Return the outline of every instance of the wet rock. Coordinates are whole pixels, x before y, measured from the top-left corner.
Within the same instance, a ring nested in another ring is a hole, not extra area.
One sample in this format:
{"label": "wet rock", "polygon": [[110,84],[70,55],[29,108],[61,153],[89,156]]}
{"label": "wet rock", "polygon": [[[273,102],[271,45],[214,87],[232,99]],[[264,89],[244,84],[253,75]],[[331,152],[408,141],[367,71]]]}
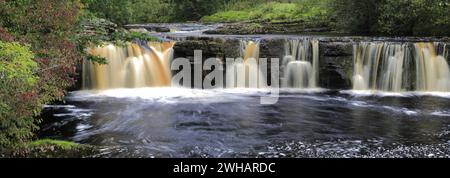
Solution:
{"label": "wet rock", "polygon": [[265,22],[259,23],[247,22],[235,23],[227,24],[212,30],[208,30],[203,33],[207,34],[289,34],[300,33],[323,32],[329,32],[333,29],[325,24],[317,23],[310,23],[302,21],[293,21],[291,22]]}
{"label": "wet rock", "polygon": [[30,147],[21,148],[7,149],[0,149],[0,158],[75,158],[94,157],[99,154],[99,147],[92,146],[88,145],[83,145],[69,149],[56,146],[52,145],[46,145],[48,146]]}
{"label": "wet rock", "polygon": [[137,29],[131,29],[128,31],[133,32],[137,32],[147,34],[151,33],[150,32],[144,28],[139,28]]}
{"label": "wet rock", "polygon": [[170,28],[164,27],[154,27],[154,31],[159,32],[170,32],[171,31]]}
{"label": "wet rock", "polygon": [[83,35],[97,35],[111,34],[117,31],[118,27],[118,25],[114,23],[104,19],[98,18],[95,18],[81,22],[81,28],[80,33]]}
{"label": "wet rock", "polygon": [[330,57],[347,56],[352,56],[353,54],[353,44],[348,42],[324,42],[320,43],[321,54],[324,56]]}
{"label": "wet rock", "polygon": [[[231,39],[208,37],[189,37],[177,42],[174,47],[174,59],[179,58],[188,58],[191,62],[191,69],[194,69],[194,50],[201,50],[202,54],[202,60],[204,61],[210,58],[216,58],[222,63],[225,70],[225,64],[226,58],[236,58],[240,56],[240,41],[237,39]],[[203,71],[203,77],[204,77],[211,71]],[[171,73],[175,74],[179,72],[179,70],[175,70]],[[192,78],[193,83],[194,78]]]}
{"label": "wet rock", "polygon": [[319,86],[324,88],[337,89],[347,89],[351,88],[351,81],[353,69],[353,43],[333,42],[323,42],[319,44],[320,61],[319,82]]}
{"label": "wet rock", "polygon": [[220,58],[223,62],[225,58],[234,58],[239,57],[239,53],[240,47],[238,39],[229,39],[217,37],[190,37],[177,42],[174,47],[175,54],[175,58],[178,57],[183,57],[187,58],[194,57],[194,50],[202,50],[203,59],[206,59],[212,57]]}
{"label": "wet rock", "polygon": [[319,82],[319,86],[323,88],[336,89],[351,89],[351,75],[352,77],[351,71],[353,66],[351,57],[325,57],[320,61]]}
{"label": "wet rock", "polygon": [[260,41],[260,57],[267,58],[278,58],[281,60],[284,56],[285,51],[284,46],[286,40],[285,39],[275,38],[270,38],[268,39],[264,39]]}
{"label": "wet rock", "polygon": [[125,25],[124,28],[130,30],[130,31],[134,29],[144,29],[150,32],[169,32],[172,30],[168,27],[167,27],[160,25],[154,24],[156,25],[145,24],[147,25]]}

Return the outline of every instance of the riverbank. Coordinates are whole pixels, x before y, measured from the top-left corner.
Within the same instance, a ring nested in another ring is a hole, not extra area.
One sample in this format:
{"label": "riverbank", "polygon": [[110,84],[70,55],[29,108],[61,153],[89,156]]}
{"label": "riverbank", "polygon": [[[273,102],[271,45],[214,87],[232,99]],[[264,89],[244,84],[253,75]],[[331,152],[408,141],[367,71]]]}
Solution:
{"label": "riverbank", "polygon": [[0,151],[0,158],[74,158],[91,157],[99,152],[99,148],[94,146],[82,144],[78,144],[73,142],[47,139],[39,140],[23,144],[14,148],[2,148]]}

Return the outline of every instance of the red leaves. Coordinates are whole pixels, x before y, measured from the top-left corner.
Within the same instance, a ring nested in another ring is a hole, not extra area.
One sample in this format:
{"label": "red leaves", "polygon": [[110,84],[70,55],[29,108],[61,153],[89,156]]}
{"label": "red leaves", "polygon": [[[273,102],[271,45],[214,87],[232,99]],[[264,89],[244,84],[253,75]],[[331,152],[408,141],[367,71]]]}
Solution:
{"label": "red leaves", "polygon": [[11,42],[15,40],[14,37],[15,36],[10,35],[4,28],[0,27],[0,40],[4,41]]}

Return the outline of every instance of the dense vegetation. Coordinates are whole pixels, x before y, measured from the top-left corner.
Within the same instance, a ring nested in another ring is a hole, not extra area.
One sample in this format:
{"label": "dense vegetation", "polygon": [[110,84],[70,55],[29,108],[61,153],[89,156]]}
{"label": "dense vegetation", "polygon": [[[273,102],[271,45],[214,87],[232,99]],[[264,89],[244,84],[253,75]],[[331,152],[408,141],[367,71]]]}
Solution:
{"label": "dense vegetation", "polygon": [[328,12],[326,6],[327,1],[315,0],[279,1],[267,2],[262,0],[258,0],[256,1],[232,1],[223,10],[212,15],[203,17],[200,21],[207,22],[228,22],[251,21],[303,21],[324,20],[328,20]]}
{"label": "dense vegetation", "polygon": [[[85,11],[83,3],[79,0],[0,0],[0,115],[0,147],[14,147],[21,146],[34,136],[33,132],[38,129],[39,116],[44,104],[63,99],[67,89],[75,84],[76,65],[85,59],[91,59],[101,63],[102,59],[84,53],[87,45],[100,43],[104,41],[122,42],[136,39],[155,40],[152,37],[138,33],[128,33],[114,29],[110,32],[96,27],[98,21],[91,12]],[[82,25],[95,21],[90,27],[95,28],[93,32],[83,31]]]}
{"label": "dense vegetation", "polygon": [[0,146],[12,147],[28,141],[33,137],[33,133],[37,128],[38,118],[43,104],[51,103],[64,97],[66,89],[74,84],[75,67],[81,60],[94,57],[84,54],[84,48],[90,44],[97,44],[103,41],[129,41],[137,38],[149,40],[156,40],[152,37],[136,33],[126,33],[119,31],[106,31],[96,30],[94,35],[83,35],[83,29],[79,26],[88,23],[99,23],[96,17],[108,19],[120,25],[132,23],[200,21],[207,22],[276,22],[280,21],[319,22],[331,24],[339,31],[352,34],[385,35],[403,35],[448,36],[450,32],[450,3],[446,0],[284,0],[127,0],[0,0],[0,138]]}
{"label": "dense vegetation", "polygon": [[333,11],[332,15],[336,18],[340,29],[350,33],[363,34],[400,35],[442,35],[446,36],[450,35],[450,4],[449,0],[367,0],[363,1],[353,0],[339,0],[330,4],[330,7]]}
{"label": "dense vegetation", "polygon": [[0,113],[2,117],[0,123],[0,145],[5,145],[9,146],[13,143],[17,143],[31,136],[30,130],[35,129],[34,121],[33,117],[35,113],[39,113],[39,108],[38,101],[33,99],[33,89],[35,89],[39,78],[35,73],[38,69],[37,63],[33,60],[34,56],[27,46],[23,46],[17,43],[0,42]]}
{"label": "dense vegetation", "polygon": [[111,20],[116,23],[121,24],[157,22],[174,22],[197,21],[203,16],[211,14],[222,8],[228,0],[83,0],[88,10],[97,16]]}
{"label": "dense vegetation", "polygon": [[1,96],[0,111],[1,115],[0,126],[0,146],[15,146],[24,142],[33,136],[33,131],[37,129],[38,119],[34,118],[39,115],[43,104],[63,98],[66,88],[71,86],[74,82],[72,77],[75,73],[75,66],[82,58],[74,43],[67,38],[73,35],[74,27],[77,22],[77,15],[81,8],[81,4],[76,1],[46,0],[18,0],[14,1],[0,0],[0,46],[0,70]]}
{"label": "dense vegetation", "polygon": [[214,22],[235,22],[250,21],[254,22],[269,21],[293,21],[318,22],[318,24],[328,23],[328,26],[336,26],[338,31],[353,34],[382,35],[421,35],[425,36],[448,35],[450,27],[450,2],[446,0],[216,0],[212,1],[208,0],[131,0],[127,1],[119,0],[83,0],[89,10],[97,16],[109,19],[120,24],[159,22],[178,22],[193,21]]}

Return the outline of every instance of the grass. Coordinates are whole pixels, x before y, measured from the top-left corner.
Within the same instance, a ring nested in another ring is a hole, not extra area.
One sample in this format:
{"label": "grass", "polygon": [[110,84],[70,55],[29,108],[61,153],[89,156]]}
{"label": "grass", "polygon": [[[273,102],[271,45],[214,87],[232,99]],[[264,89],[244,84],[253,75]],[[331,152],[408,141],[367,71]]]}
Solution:
{"label": "grass", "polygon": [[65,150],[71,150],[69,149],[79,148],[80,146],[81,145],[73,142],[57,140],[47,139],[42,139],[40,140],[34,141],[28,144],[31,147],[38,147],[51,146],[55,146]]}
{"label": "grass", "polygon": [[304,4],[298,3],[288,3],[273,2],[269,3],[263,3],[246,9],[232,10],[228,10],[216,13],[212,15],[203,17],[201,20],[203,22],[232,22],[255,21],[275,22],[286,21],[310,21],[320,19],[326,19],[327,15],[327,11],[325,7],[317,4],[313,5],[305,3]]}

